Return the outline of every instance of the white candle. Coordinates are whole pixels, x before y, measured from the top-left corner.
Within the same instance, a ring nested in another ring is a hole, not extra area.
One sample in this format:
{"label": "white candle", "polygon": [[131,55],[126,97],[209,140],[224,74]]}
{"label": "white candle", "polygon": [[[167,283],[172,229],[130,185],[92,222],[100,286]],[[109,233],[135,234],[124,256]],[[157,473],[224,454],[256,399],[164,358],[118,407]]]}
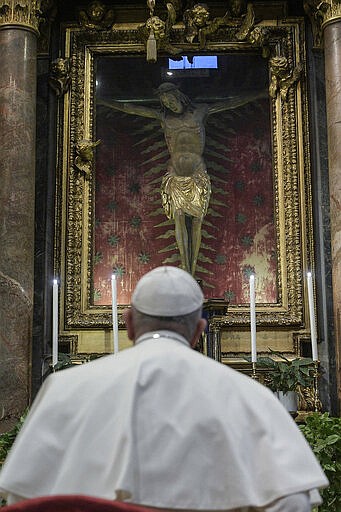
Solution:
{"label": "white candle", "polygon": [[318,361],[317,341],[316,328],[315,316],[314,303],[313,289],[312,276],[311,272],[307,272],[307,282],[308,296],[309,310],[310,324],[311,338],[312,354],[312,358],[314,361]]}
{"label": "white candle", "polygon": [[113,332],[113,336],[114,354],[117,354],[119,349],[118,342],[118,327],[117,306],[117,288],[116,275],[112,274],[111,282],[112,286],[112,314]]}
{"label": "white candle", "polygon": [[252,273],[250,276],[250,314],[251,336],[251,360],[254,364],[257,362],[257,358],[256,337],[256,324],[255,301],[255,277]]}
{"label": "white candle", "polygon": [[54,367],[58,362],[58,283],[57,279],[53,279],[53,289],[52,312],[52,366]]}

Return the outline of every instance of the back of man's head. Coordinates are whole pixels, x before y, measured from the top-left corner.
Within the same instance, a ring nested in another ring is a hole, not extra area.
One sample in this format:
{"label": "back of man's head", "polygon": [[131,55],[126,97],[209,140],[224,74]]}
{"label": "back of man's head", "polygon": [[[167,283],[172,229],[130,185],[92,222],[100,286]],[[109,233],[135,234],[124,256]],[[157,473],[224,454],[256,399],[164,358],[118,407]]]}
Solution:
{"label": "back of man's head", "polygon": [[126,312],[126,322],[129,338],[135,341],[140,336],[145,333],[160,330],[168,330],[176,332],[184,337],[193,348],[206,325],[206,320],[202,319],[203,294],[200,287],[190,274],[178,268],[169,266],[162,266],[154,269],[143,276],[138,283],[132,296],[132,308]]}
{"label": "back of man's head", "polygon": [[202,291],[199,285],[191,275],[187,272],[178,268],[170,266],[162,266],[154,269],[143,276],[137,284],[132,296],[132,306],[138,311],[147,315],[158,317],[174,317],[187,315],[202,308],[204,298]]}

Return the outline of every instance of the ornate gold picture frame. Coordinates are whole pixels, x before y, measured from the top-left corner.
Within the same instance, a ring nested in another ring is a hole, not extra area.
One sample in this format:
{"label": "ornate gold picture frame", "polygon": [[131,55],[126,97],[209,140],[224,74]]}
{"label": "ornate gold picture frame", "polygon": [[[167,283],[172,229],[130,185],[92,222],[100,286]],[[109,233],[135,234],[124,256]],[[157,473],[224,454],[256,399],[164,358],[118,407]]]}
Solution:
{"label": "ornate gold picture frame", "polygon": [[[299,19],[288,19],[284,21],[263,20],[243,31],[242,20],[228,22],[199,38],[197,33],[191,43],[183,23],[175,24],[167,41],[159,46],[156,64],[146,63],[146,41],[141,35],[141,23],[116,24],[96,30],[84,26],[67,27],[65,33],[65,58],[70,64],[70,87],[64,96],[60,113],[57,248],[62,288],[62,316],[65,332],[89,329],[108,329],[112,322],[110,298],[107,291],[101,300],[101,289],[109,285],[112,271],[117,272],[134,282],[132,275],[134,265],[140,266],[140,272],[147,270],[151,255],[159,254],[158,264],[180,264],[174,239],[166,239],[165,246],[170,251],[163,251],[159,241],[173,229],[171,221],[153,214],[153,208],[147,211],[156,235],[148,239],[144,247],[135,246],[135,261],[124,260],[123,266],[116,256],[118,241],[126,242],[125,236],[109,230],[106,242],[109,246],[111,262],[106,268],[107,278],[99,277],[95,266],[104,258],[97,225],[102,222],[102,236],[107,221],[103,216],[103,200],[107,204],[111,217],[118,224],[116,189],[122,191],[122,185],[115,182],[125,176],[125,185],[132,198],[144,212],[143,201],[154,201],[155,211],[162,215],[161,202],[157,203],[161,176],[165,169],[166,153],[159,175],[153,166],[143,167],[143,163],[155,157],[155,151],[165,151],[158,140],[148,139],[150,129],[143,120],[115,113],[100,105],[99,99],[134,102],[155,106],[158,100],[153,91],[164,80],[170,58],[186,55],[191,63],[196,56],[217,56],[226,71],[214,78],[211,89],[206,79],[210,72],[193,70],[191,80],[177,74],[177,81],[195,101],[214,102],[242,92],[245,84],[248,94],[267,93],[246,108],[246,115],[253,114],[248,123],[242,113],[225,115],[217,120],[216,129],[250,135],[249,129],[262,128],[264,133],[252,141],[253,151],[258,140],[258,162],[253,152],[250,156],[252,179],[259,180],[247,203],[248,214],[255,219],[258,207],[268,201],[268,248],[258,249],[264,241],[244,233],[244,253],[250,254],[239,274],[244,278],[242,287],[234,294],[232,287],[219,288],[219,279],[233,267],[233,260],[218,248],[202,257],[199,267],[205,270],[199,277],[209,283],[210,265],[216,265],[211,273],[214,283],[206,289],[208,297],[224,298],[229,301],[228,313],[219,319],[219,328],[240,328],[249,325],[247,278],[248,264],[256,250],[258,259],[265,254],[269,261],[265,267],[263,278],[256,289],[257,325],[267,328],[298,331],[304,327],[305,309],[303,295],[305,270],[313,267],[310,163],[303,21]],[[240,231],[243,229],[243,212],[220,209],[232,204],[231,189],[224,188],[224,183],[231,182],[232,171],[235,196],[243,183],[236,184],[235,173],[240,170],[237,162],[231,163],[223,147],[212,141],[212,132],[207,128],[207,144],[212,157],[205,156],[213,168],[211,209],[218,216],[205,219],[211,223],[235,220],[240,212]],[[126,157],[120,168],[111,152],[137,153],[144,156],[136,165],[134,177]],[[141,219],[133,213],[124,222],[139,232]],[[141,167],[150,180],[141,184],[134,178]],[[119,316],[129,302],[129,288],[122,301],[118,300]],[[239,77],[232,90],[221,86],[224,76],[232,88],[233,77]],[[270,173],[259,178],[256,172],[262,172],[263,166],[270,166]],[[206,91],[192,85],[196,75]],[[125,134],[132,134],[131,125],[139,136],[128,140]],[[108,134],[118,143],[110,148]],[[203,248],[210,243],[203,237]],[[130,247],[123,245],[125,256]],[[148,183],[154,183],[155,189],[148,188]],[[154,142],[156,150],[148,152]],[[206,234],[211,228],[203,225]],[[240,85],[241,76],[246,82]]]}

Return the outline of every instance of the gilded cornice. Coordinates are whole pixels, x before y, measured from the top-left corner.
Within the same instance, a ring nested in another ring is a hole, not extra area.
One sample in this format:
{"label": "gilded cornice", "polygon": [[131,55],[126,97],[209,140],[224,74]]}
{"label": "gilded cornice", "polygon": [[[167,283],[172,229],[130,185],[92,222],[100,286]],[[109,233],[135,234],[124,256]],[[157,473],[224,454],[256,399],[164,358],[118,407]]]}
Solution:
{"label": "gilded cornice", "polygon": [[327,24],[336,21],[341,21],[341,0],[328,0],[318,3],[317,9],[321,16],[323,20],[322,24],[322,28]]}
{"label": "gilded cornice", "polygon": [[41,17],[41,0],[0,0],[0,28],[11,26],[23,27],[27,29],[30,29],[37,33]]}
{"label": "gilded cornice", "polygon": [[323,38],[323,30],[327,24],[328,25],[337,21],[341,21],[341,0],[326,0],[322,1],[316,0],[309,0],[304,2],[304,7],[305,11],[309,18],[312,25],[312,28],[315,46],[321,46]]}

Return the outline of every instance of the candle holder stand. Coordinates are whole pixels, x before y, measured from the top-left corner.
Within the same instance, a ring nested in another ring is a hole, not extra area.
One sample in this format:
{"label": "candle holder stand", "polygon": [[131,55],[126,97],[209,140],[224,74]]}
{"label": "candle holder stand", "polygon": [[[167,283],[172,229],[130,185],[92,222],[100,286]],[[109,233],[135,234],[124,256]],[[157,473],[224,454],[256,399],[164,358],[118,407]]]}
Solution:
{"label": "candle holder stand", "polygon": [[256,362],[252,362],[252,371],[251,378],[255,380],[258,380],[258,377],[256,371]]}
{"label": "candle holder stand", "polygon": [[319,369],[320,361],[318,360],[314,360],[313,363],[314,363],[313,374],[314,383],[313,388],[313,402],[314,412],[316,412],[320,411],[320,402],[318,389]]}
{"label": "candle holder stand", "polygon": [[52,356],[48,356],[48,373],[53,373],[57,370],[55,370],[56,363],[54,366],[53,361],[53,356],[51,355]]}

